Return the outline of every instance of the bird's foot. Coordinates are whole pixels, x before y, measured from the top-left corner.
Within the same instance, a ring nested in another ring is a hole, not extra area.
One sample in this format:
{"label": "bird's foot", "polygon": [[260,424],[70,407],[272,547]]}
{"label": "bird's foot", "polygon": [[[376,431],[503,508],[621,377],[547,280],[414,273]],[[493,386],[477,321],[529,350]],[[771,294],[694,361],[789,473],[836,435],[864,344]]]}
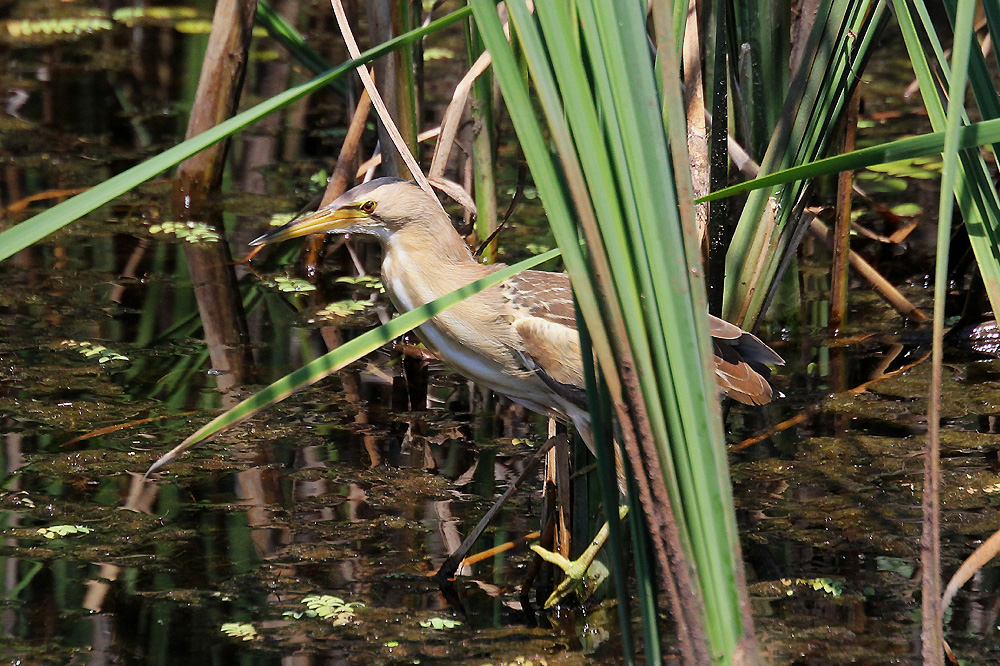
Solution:
{"label": "bird's foot", "polygon": [[[576,560],[571,561],[559,554],[548,550],[537,544],[532,545],[531,549],[545,560],[560,568],[564,573],[564,578],[545,602],[544,608],[548,609],[559,603],[568,595],[586,582],[590,582],[589,588],[591,593],[607,576],[607,570],[603,566],[601,571],[590,571],[596,567],[595,559],[609,536],[609,526],[606,522],[599,531],[592,542]],[[622,504],[619,508],[619,518],[624,519],[628,512],[628,507]]]}

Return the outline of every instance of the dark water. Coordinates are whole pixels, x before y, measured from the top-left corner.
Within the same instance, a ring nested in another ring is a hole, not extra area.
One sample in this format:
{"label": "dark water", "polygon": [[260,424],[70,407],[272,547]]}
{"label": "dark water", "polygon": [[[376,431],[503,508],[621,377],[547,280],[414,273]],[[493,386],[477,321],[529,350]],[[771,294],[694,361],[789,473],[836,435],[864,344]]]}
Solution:
{"label": "dark water", "polygon": [[[171,232],[170,182],[155,180],[0,264],[0,431],[3,435],[0,519],[4,601],[0,607],[0,655],[12,663],[256,664],[283,663],[384,664],[614,664],[620,652],[614,606],[604,600],[550,616],[540,611],[536,593],[519,595],[532,559],[522,546],[464,570],[451,596],[429,578],[544,439],[546,423],[476,389],[433,362],[429,368],[429,408],[405,392],[406,345],[383,350],[229,431],[169,467],[135,513],[121,508],[138,473],[222,409],[325,351],[319,324],[333,322],[344,339],[378,322],[380,303],[346,316],[316,314],[331,302],[369,302],[376,289],[325,280],[319,294],[281,292],[277,277],[301,277],[293,256],[269,255],[252,270],[236,267],[256,374],[238,389],[214,365],[206,348],[183,237]],[[788,397],[761,410],[733,409],[729,416],[734,482],[758,636],[771,664],[918,664],[920,492],[928,374],[926,331],[907,326],[859,281],[852,292],[852,324],[836,341],[821,326],[827,288],[826,251],[809,240],[801,266],[802,299],[816,315],[794,330],[766,332],[789,362],[775,380]],[[7,208],[32,194],[90,186],[171,145],[182,135],[205,40],[174,19],[159,18],[13,36],[0,20],[0,86],[7,104],[0,116],[0,202],[4,229],[57,200],[32,201],[25,211]],[[220,213],[236,257],[275,213],[290,213],[314,193],[343,133],[345,106],[332,93],[321,93],[235,140]],[[997,527],[1000,463],[995,417],[1000,411],[1000,362],[952,350],[945,368],[943,455],[944,565],[947,574]],[[934,163],[929,160],[900,173],[874,172],[862,181],[881,201],[919,205],[906,247],[858,238],[854,245],[929,312],[927,235],[933,237]],[[968,665],[999,662],[997,568],[987,566],[953,602],[946,635]],[[863,140],[924,130],[917,100],[903,100],[907,72],[885,60],[866,87]],[[536,476],[501,514],[476,551],[539,529],[541,478]],[[268,76],[282,77],[272,44],[260,39],[247,81],[253,102],[266,96]],[[552,240],[524,228],[502,240],[515,257],[527,241],[546,248]],[[428,63],[439,98],[455,65]],[[803,420],[747,447],[739,443],[802,413]],[[861,222],[887,235],[894,230],[858,201]],[[24,4],[11,19],[72,9]],[[343,251],[329,257],[324,274],[349,272]],[[860,392],[848,392],[881,372],[891,375]],[[359,248],[366,265],[378,265],[372,249]],[[522,217],[537,217],[538,203],[529,200]],[[309,598],[327,616],[307,616]],[[329,48],[333,38],[317,34],[317,48]]]}

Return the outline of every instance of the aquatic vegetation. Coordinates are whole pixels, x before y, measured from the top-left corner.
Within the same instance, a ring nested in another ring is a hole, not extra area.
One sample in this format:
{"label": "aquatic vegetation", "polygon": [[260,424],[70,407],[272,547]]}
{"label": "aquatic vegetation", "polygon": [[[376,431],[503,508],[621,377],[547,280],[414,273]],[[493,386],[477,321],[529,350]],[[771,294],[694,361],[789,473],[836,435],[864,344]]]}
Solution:
{"label": "aquatic vegetation", "polygon": [[54,539],[77,534],[88,534],[94,530],[80,525],[56,525],[38,529],[35,533],[47,539]]}
{"label": "aquatic vegetation", "polygon": [[233,622],[231,623],[226,623],[221,626],[221,631],[228,636],[235,638],[239,638],[244,641],[250,641],[259,637],[256,629],[252,624],[246,623],[239,623]]}
{"label": "aquatic vegetation", "polygon": [[150,226],[149,231],[152,235],[161,233],[172,235],[189,243],[212,243],[221,241],[221,235],[216,228],[206,223],[193,221],[181,222],[168,221]]}

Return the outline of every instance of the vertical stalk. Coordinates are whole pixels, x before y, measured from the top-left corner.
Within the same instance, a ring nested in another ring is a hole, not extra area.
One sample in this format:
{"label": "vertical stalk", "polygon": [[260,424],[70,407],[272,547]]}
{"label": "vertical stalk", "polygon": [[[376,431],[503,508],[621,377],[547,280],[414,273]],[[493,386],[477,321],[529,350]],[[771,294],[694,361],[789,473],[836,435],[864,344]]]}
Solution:
{"label": "vertical stalk", "polygon": [[932,371],[928,415],[928,438],[924,453],[923,526],[921,543],[922,573],[922,653],[924,666],[936,666],[944,663],[941,593],[940,544],[940,414],[945,303],[948,285],[948,262],[954,203],[953,195],[958,175],[958,138],[963,116],[975,4],[974,0],[959,0],[954,32],[955,36],[948,99],[938,220],[933,328]]}
{"label": "vertical stalk", "polygon": [[[419,48],[419,42],[386,55],[373,63],[374,77],[390,114],[412,155],[417,155],[418,88],[415,73],[415,55]],[[419,5],[413,0],[370,0],[365,3],[369,24],[371,44],[379,44],[414,28],[419,15]],[[379,139],[383,156],[383,168],[387,175],[410,179],[414,177],[393,148],[393,143],[381,121],[379,121]]]}
{"label": "vertical stalk", "polygon": [[[477,212],[475,227],[477,239],[481,242],[488,238],[497,227],[496,176],[495,172],[496,144],[494,133],[495,128],[493,118],[493,82],[492,71],[488,69],[475,80],[472,87],[471,115],[473,123],[472,136],[474,192]],[[470,66],[478,59],[484,49],[474,21],[470,20],[467,35],[468,54]],[[487,263],[495,263],[498,242],[494,239],[482,252]]]}
{"label": "vertical stalk", "polygon": [[[727,84],[729,73],[726,57],[728,46],[728,3],[719,3],[714,9],[714,62],[712,68],[712,123],[710,139],[710,191],[720,189],[728,185],[729,167],[728,147],[729,101]],[[726,254],[733,231],[729,215],[729,202],[728,197],[711,202],[709,210],[708,254],[706,283],[708,294],[709,311],[715,314],[721,314]]]}
{"label": "vertical stalk", "polygon": [[[833,240],[832,279],[830,326],[837,331],[845,324],[848,304],[848,268],[849,264],[852,191],[853,187],[853,171],[842,171],[838,176],[837,211]],[[845,117],[845,133],[843,141],[843,153],[854,151],[860,98],[857,86],[851,97]]]}
{"label": "vertical stalk", "polygon": [[[252,358],[249,352],[247,327],[227,242],[185,244],[185,253],[194,286],[206,341],[220,390],[226,390],[248,380],[253,368]],[[216,7],[207,51],[202,68],[194,104],[190,115],[186,138],[200,134],[229,118],[235,111],[241,91],[256,6],[255,0],[221,0]],[[192,220],[204,219],[208,213],[209,197],[220,189],[228,142],[221,142],[183,161],[178,168],[173,194],[175,214],[178,218]]]}

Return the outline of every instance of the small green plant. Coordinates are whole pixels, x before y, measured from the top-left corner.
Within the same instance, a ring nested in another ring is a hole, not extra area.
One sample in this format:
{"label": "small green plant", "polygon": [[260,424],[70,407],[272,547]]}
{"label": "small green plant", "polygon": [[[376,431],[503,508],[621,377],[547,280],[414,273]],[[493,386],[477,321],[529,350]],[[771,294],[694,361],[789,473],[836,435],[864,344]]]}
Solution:
{"label": "small green plant", "polygon": [[185,222],[174,222],[170,221],[151,226],[149,230],[152,235],[162,233],[175,235],[178,239],[193,243],[200,243],[217,242],[221,240],[221,236],[215,228],[205,223],[191,221]]}
{"label": "small green plant", "polygon": [[26,38],[38,36],[65,35],[78,35],[100,31],[110,30],[113,26],[112,22],[103,18],[80,17],[76,18],[41,19],[35,20],[27,19],[8,21],[3,24],[11,39]]}
{"label": "small green plant", "polygon": [[384,286],[379,278],[371,275],[360,275],[358,276],[346,276],[338,277],[335,282],[355,285],[376,290],[380,292],[384,292]]}
{"label": "small green plant", "polygon": [[315,313],[318,318],[338,317],[343,317],[363,311],[374,305],[370,301],[348,300],[342,300],[330,303]]}
{"label": "small green plant", "polygon": [[128,362],[129,358],[121,354],[102,345],[84,341],[80,342],[72,340],[65,340],[61,342],[61,347],[69,349],[77,349],[84,357],[89,358],[97,357],[98,362],[103,365],[112,362]]}
{"label": "small green plant", "polygon": [[447,60],[454,59],[455,55],[454,51],[450,49],[441,47],[431,47],[429,48],[425,48],[423,54],[425,61],[436,60],[440,60],[442,59]]}
{"label": "small green plant", "polygon": [[252,624],[246,623],[224,623],[221,628],[221,631],[231,638],[239,638],[244,641],[249,641],[258,637],[257,631]]}
{"label": "small green plant", "polygon": [[[782,579],[781,582],[790,588],[793,585],[803,585],[811,588],[816,591],[822,591],[834,597],[838,597],[843,594],[844,588],[843,583],[827,578],[812,578],[808,579],[800,578],[795,579]],[[786,594],[790,596],[794,594],[793,589],[787,589]]]}
{"label": "small green plant", "polygon": [[192,19],[197,16],[197,12],[194,8],[180,7],[128,7],[115,10],[112,14],[113,20],[123,23],[130,28],[139,23],[152,23],[160,21],[169,21],[183,19]]}
{"label": "small green plant", "polygon": [[547,666],[547,660],[539,658],[530,659],[523,656],[519,656],[510,661],[506,661],[496,662],[495,664],[488,662],[482,664],[481,666]]}
{"label": "small green plant", "polygon": [[327,183],[329,179],[329,175],[325,169],[321,169],[310,177],[310,182],[320,187],[326,187]]}
{"label": "small green plant", "polygon": [[462,622],[448,618],[435,617],[425,621],[420,621],[420,626],[426,628],[431,628],[435,630],[442,630],[451,629],[462,625]]}
{"label": "small green plant", "polygon": [[74,534],[85,534],[94,531],[90,528],[78,525],[57,525],[38,529],[35,533],[48,539],[54,539],[63,537]]}
{"label": "small green plant", "polygon": [[280,227],[295,219],[297,213],[291,212],[286,212],[284,213],[277,213],[271,216],[268,222],[268,226]]}
{"label": "small green plant", "polygon": [[360,602],[346,602],[341,598],[329,595],[311,595],[302,599],[302,604],[308,609],[304,611],[287,611],[282,615],[296,619],[304,617],[318,617],[322,619],[331,620],[334,626],[342,626],[351,622],[354,618],[355,610],[365,606]]}
{"label": "small green plant", "polygon": [[285,276],[280,276],[270,280],[266,280],[261,283],[268,287],[276,287],[279,291],[289,293],[302,293],[316,290],[316,286],[304,279]]}

